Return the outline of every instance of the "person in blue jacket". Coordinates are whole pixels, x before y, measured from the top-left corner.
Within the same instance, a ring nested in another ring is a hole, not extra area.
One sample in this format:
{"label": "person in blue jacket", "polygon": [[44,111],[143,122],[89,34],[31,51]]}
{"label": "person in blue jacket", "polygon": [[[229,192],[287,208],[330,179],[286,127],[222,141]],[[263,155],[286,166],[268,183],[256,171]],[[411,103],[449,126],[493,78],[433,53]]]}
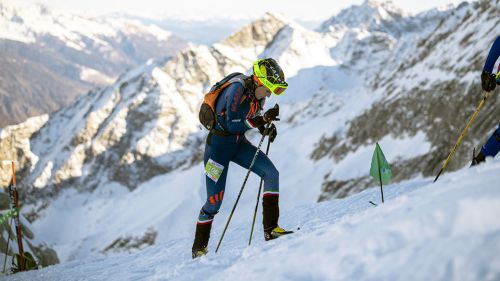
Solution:
{"label": "person in blue jacket", "polygon": [[[498,36],[492,46],[487,57],[483,70],[481,75],[482,87],[484,91],[490,92],[494,90],[496,86],[496,84],[500,84],[500,76],[495,75],[493,72],[494,66],[500,55],[500,36]],[[494,157],[497,155],[500,150],[500,124],[490,137],[477,155],[474,157],[471,165],[473,166],[485,161],[485,158],[489,156]],[[497,72],[498,74],[500,71],[500,64]]]}
{"label": "person in blue jacket", "polygon": [[[245,138],[245,131],[258,127],[261,134],[267,134],[272,142],[277,136],[276,126],[270,122],[278,119],[279,107],[272,108],[261,114],[265,98],[273,94],[280,95],[288,87],[282,69],[274,59],[269,58],[255,61],[253,67],[253,75],[249,76],[241,75],[230,80],[231,84],[222,91],[217,99],[215,109],[217,117],[215,128],[208,134],[205,150],[204,157],[207,198],[199,213],[191,256],[195,258],[206,254],[213,219],[218,212],[224,197],[225,187],[229,164],[231,161],[247,169],[258,149]],[[251,171],[261,177],[264,181],[263,202],[263,217],[264,237],[266,241],[293,232],[287,231],[278,226],[279,210],[279,172],[268,157],[260,150]],[[270,128],[266,131],[264,126],[270,124]]]}

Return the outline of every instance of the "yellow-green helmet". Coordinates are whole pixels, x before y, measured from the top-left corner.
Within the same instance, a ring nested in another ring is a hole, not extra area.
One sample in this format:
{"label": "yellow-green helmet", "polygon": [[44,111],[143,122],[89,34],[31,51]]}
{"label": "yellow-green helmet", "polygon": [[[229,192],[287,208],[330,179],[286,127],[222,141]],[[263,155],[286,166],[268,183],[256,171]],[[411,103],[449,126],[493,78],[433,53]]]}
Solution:
{"label": "yellow-green helmet", "polygon": [[268,58],[255,61],[253,65],[253,72],[255,80],[261,85],[263,85],[276,95],[281,95],[289,85],[285,81],[285,77],[283,72],[281,68],[275,60],[271,58]]}

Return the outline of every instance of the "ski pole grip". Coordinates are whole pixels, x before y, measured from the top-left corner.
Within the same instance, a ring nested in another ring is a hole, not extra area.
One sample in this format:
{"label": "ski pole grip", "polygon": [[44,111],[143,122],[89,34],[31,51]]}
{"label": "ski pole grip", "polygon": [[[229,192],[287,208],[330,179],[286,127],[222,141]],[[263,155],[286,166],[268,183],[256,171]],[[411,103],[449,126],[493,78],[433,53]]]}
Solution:
{"label": "ski pole grip", "polygon": [[272,126],[272,122],[273,122],[272,120],[266,124],[265,127],[264,135],[262,136],[264,136],[268,135],[270,127]]}

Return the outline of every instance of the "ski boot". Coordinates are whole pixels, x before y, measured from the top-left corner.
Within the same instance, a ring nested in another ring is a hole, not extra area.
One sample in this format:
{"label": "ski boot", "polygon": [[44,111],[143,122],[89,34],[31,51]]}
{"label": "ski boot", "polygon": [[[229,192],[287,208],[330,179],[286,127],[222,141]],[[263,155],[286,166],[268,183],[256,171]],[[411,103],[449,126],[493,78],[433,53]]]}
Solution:
{"label": "ski boot", "polygon": [[199,249],[193,249],[192,252],[192,258],[195,259],[202,256],[207,254],[208,252],[208,248],[206,247]]}
{"label": "ski boot", "polygon": [[479,164],[485,161],[485,155],[483,155],[480,151],[479,154],[476,156],[474,156],[475,154],[475,148],[473,151],[473,156],[472,162],[470,166],[471,167]]}
{"label": "ski boot", "polygon": [[272,240],[280,237],[284,235],[295,233],[292,231],[287,231],[278,226],[276,227],[270,231],[265,231],[264,233],[264,237],[266,241]]}

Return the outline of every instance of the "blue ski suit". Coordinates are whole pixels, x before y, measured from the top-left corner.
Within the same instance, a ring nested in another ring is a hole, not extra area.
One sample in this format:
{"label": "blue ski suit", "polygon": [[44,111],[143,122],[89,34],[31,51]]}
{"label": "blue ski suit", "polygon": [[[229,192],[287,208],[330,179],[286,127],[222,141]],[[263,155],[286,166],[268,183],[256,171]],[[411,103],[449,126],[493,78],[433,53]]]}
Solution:
{"label": "blue ski suit", "polygon": [[[218,123],[215,130],[222,131],[227,131],[230,136],[222,136],[214,134],[209,134],[205,148],[204,159],[207,197],[206,201],[201,209],[198,219],[198,224],[206,224],[211,223],[214,217],[220,209],[224,195],[226,181],[229,165],[231,161],[248,170],[257,148],[246,139],[244,133],[248,130],[256,127],[251,122],[252,118],[260,114],[263,102],[258,100],[252,91],[246,89],[242,83],[238,82],[234,82],[221,93],[216,104],[216,108]],[[263,196],[279,196],[279,173],[269,158],[260,150],[251,171],[263,179],[264,183],[264,189]]]}
{"label": "blue ski suit", "polygon": [[[497,129],[496,129],[487,141],[485,145],[482,147],[481,152],[484,156],[490,156],[494,157],[500,150],[500,123]],[[500,36],[496,38],[496,39],[493,45],[490,50],[484,66],[483,71],[491,72],[492,74],[495,62],[499,59],[500,54]],[[500,65],[499,70],[500,72]]]}

